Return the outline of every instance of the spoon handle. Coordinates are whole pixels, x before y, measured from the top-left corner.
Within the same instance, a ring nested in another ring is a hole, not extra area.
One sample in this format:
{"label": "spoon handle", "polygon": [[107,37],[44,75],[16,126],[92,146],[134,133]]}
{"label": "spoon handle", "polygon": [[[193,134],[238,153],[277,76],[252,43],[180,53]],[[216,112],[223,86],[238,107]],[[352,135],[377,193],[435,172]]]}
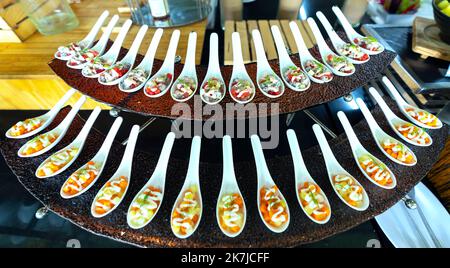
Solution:
{"label": "spoon handle", "polygon": [[192,73],[196,73],[195,62],[196,44],[197,38],[197,34],[196,32],[192,32],[189,34],[187,50],[186,54],[185,65],[187,70]]}
{"label": "spoon handle", "polygon": [[318,124],[314,124],[313,127],[313,131],[317,139],[324,158],[327,165],[326,166],[329,171],[330,171],[332,166],[339,167],[340,167],[340,165],[336,159],[331,149],[322,129]]}
{"label": "spoon handle", "polygon": [[74,88],[71,88],[65,93],[51,109],[49,112],[50,113],[57,113],[70,98],[76,91]]}
{"label": "spoon handle", "polygon": [[310,177],[311,177],[304,162],[295,131],[291,129],[290,129],[285,133],[287,134],[288,142],[290,147],[291,153],[293,159],[295,174],[296,172],[295,177],[296,179],[300,179],[300,171],[302,171],[304,175],[305,173]]}
{"label": "spoon handle", "polygon": [[232,38],[233,58],[233,71],[232,78],[233,76],[235,71],[240,72],[246,72],[243,60],[242,52],[241,47],[241,43],[240,36],[238,32],[233,32],[232,34]]}
{"label": "spoon handle", "polygon": [[220,66],[218,52],[219,51],[218,44],[218,36],[215,32],[210,35],[210,42],[209,59],[209,63],[207,73],[209,74],[213,73],[217,73],[220,74],[221,70],[220,71]]}
{"label": "spoon handle", "polygon": [[308,24],[310,27],[316,40],[318,47],[322,57],[324,58],[327,56],[326,54],[330,53],[330,49],[326,43],[314,19],[310,17],[310,18],[307,19]]}
{"label": "spoon handle", "polygon": [[106,9],[100,16],[90,31],[86,36],[81,42],[83,43],[87,43],[85,45],[85,47],[90,47],[94,41],[98,33],[104,22],[109,15],[109,13]]}
{"label": "spoon handle", "polygon": [[132,24],[132,21],[129,19],[127,19],[121,28],[119,32],[119,33],[110,49],[101,57],[112,57],[117,58],[119,52],[121,48],[123,42]]}
{"label": "spoon handle", "polygon": [[163,29],[159,28],[158,28],[154,34],[152,38],[151,42],[145,55],[140,64],[144,69],[149,70],[149,74],[151,71],[153,64],[155,54],[160,41],[163,33]]}
{"label": "spoon handle", "polygon": [[340,110],[337,114],[338,117],[341,123],[348,138],[350,145],[352,148],[354,150],[359,147],[363,147],[362,146],[353,129],[345,113],[341,111]]}
{"label": "spoon handle", "polygon": [[332,9],[335,14],[337,17],[348,36],[352,36],[359,35],[353,28],[339,7],[335,6],[333,6]]}
{"label": "spoon handle", "polygon": [[295,21],[291,21],[289,24],[291,30],[293,34],[295,42],[299,51],[299,55],[301,56],[306,55],[310,57],[312,57],[308,50],[308,49],[305,43],[298,27],[298,26]]}
{"label": "spoon handle", "polygon": [[378,127],[378,129],[380,128],[378,124],[374,118],[364,102],[361,98],[357,98],[356,101],[357,104],[359,108],[363,114],[369,126],[373,133]]}
{"label": "spoon handle", "polygon": [[97,158],[97,156],[102,154],[104,151],[105,156],[104,158],[106,159],[109,153],[109,150],[120,127],[123,121],[123,118],[119,116],[115,120],[106,137],[104,140],[102,145],[97,153],[94,157],[95,158]]}
{"label": "spoon handle", "polygon": [[106,47],[106,45],[112,32],[114,27],[118,21],[119,20],[119,16],[118,15],[114,15],[111,19],[103,33],[101,37],[94,47],[91,48],[99,53],[99,55],[103,54],[104,51]]}
{"label": "spoon handle", "polygon": [[147,31],[148,27],[147,25],[142,25],[144,26],[141,26],[129,50],[122,60],[120,61],[124,61],[129,63],[132,65],[134,64],[135,58],[142,41]]}
{"label": "spoon handle", "polygon": [[390,80],[385,76],[384,77],[383,75],[382,80],[388,90],[392,95],[395,100],[399,106],[407,105],[411,105],[407,103],[406,102],[402,97]]}
{"label": "spoon handle", "polygon": [[86,96],[82,95],[72,108],[65,118],[61,122],[61,123],[57,126],[61,128],[66,128],[70,123],[76,115],[81,107],[85,102],[86,100]]}
{"label": "spoon handle", "polygon": [[261,35],[259,31],[260,30],[253,30],[252,33],[252,37],[254,44],[256,52],[257,61],[257,65],[260,67],[257,69],[261,69],[270,68],[269,64],[267,60],[263,44]]}
{"label": "spoon handle", "polygon": [[284,44],[281,33],[278,27],[279,26],[274,25],[271,27],[272,35],[273,35],[277,50],[280,62],[280,65],[290,64],[292,62],[286,50],[285,44]]}
{"label": "spoon handle", "polygon": [[370,87],[369,90],[370,93],[375,99],[385,115],[387,119],[387,120],[391,120],[393,118],[397,117],[388,106],[384,100],[374,87]]}
{"label": "spoon handle", "polygon": [[191,150],[190,153],[189,164],[187,173],[186,178],[186,182],[191,181],[198,181],[199,179],[199,168],[200,156],[201,144],[201,140],[200,136],[194,136],[192,140]]}
{"label": "spoon handle", "polygon": [[91,113],[78,135],[74,140],[74,142],[80,140],[84,143],[85,138],[86,138],[90,131],[93,125],[101,111],[101,108],[98,106],[97,105]]}
{"label": "spoon handle", "polygon": [[138,126],[140,125],[134,125],[131,130],[129,137],[128,142],[126,146],[125,151],[118,169],[124,168],[126,164],[130,163],[130,172],[131,170],[131,165],[133,161],[133,159],[134,151],[138,136],[140,127]]}
{"label": "spoon handle", "polygon": [[[165,178],[168,163],[175,138],[175,133],[171,132],[167,134],[159,159],[155,168],[155,173],[157,172],[159,178]],[[154,176],[153,174],[152,177]]]}
{"label": "spoon handle", "polygon": [[180,35],[180,31],[178,30],[174,30],[171,36],[168,49],[166,55],[166,57],[161,68],[162,71],[165,68],[170,68],[171,72],[173,72],[174,64],[176,53],[177,48]]}
{"label": "spoon handle", "polygon": [[222,183],[226,183],[225,182],[229,183],[233,181],[232,179],[236,177],[235,176],[233,158],[232,144],[231,137],[227,135],[225,135],[222,140],[223,154],[223,178]]}
{"label": "spoon handle", "polygon": [[251,138],[251,142],[256,164],[257,169],[258,185],[262,185],[265,181],[269,179],[265,177],[270,175],[264,156],[263,151],[259,137],[256,135],[252,135]]}

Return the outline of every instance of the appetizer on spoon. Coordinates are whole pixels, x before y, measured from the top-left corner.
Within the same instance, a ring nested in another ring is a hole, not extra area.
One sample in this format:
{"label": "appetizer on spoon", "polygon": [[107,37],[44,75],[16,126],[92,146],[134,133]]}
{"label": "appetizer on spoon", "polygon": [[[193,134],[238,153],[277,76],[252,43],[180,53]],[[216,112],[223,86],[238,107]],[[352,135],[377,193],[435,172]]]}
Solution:
{"label": "appetizer on spoon", "polygon": [[166,55],[165,59],[161,67],[146,83],[144,87],[144,94],[149,97],[156,98],[161,96],[166,93],[172,83],[173,80],[176,51],[180,35],[180,30],[174,30],[172,34]]}
{"label": "appetizer on spoon", "polygon": [[331,206],[325,194],[314,180],[308,171],[303,159],[295,132],[291,128],[286,132],[294,164],[295,178],[295,186],[297,198],[300,205],[305,214],[314,222],[320,224],[324,224],[328,222],[331,216]]}
{"label": "appetizer on spoon", "polygon": [[171,131],[166,137],[159,159],[151,177],[148,181],[136,195],[130,205],[127,215],[127,222],[130,227],[134,229],[142,228],[152,221],[159,209],[163,199],[164,193],[166,174],[167,167],[170,155],[175,138],[175,134]]}
{"label": "appetizer on spoon", "polygon": [[188,43],[185,62],[183,69],[179,76],[175,81],[172,86],[170,92],[172,99],[179,102],[184,102],[190,99],[194,94],[197,89],[198,85],[198,81],[196,72],[195,61],[196,42],[197,38],[197,33],[192,31],[189,35]]}
{"label": "appetizer on spoon", "polygon": [[71,110],[63,120],[56,127],[49,131],[45,133],[39,135],[30,140],[21,147],[18,151],[18,157],[32,157],[40,155],[48,151],[54,147],[64,136],[72,121],[76,115],[79,110],[86,100],[86,97],[83,95],[76,103]]}
{"label": "appetizer on spoon", "polygon": [[382,98],[376,90],[376,89],[372,87],[368,90],[375,99],[379,105],[383,112],[390,126],[397,135],[407,142],[414,145],[419,146],[430,146],[433,142],[431,137],[426,131],[419,127],[402,119],[395,115]]}
{"label": "appetizer on spoon", "polygon": [[333,73],[323,64],[314,58],[310,53],[303,39],[297,24],[293,20],[289,25],[294,37],[297,47],[299,51],[300,62],[302,67],[306,72],[311,81],[318,83],[323,83],[330,82],[333,78]]}
{"label": "appetizer on spoon", "polygon": [[262,220],[268,229],[276,233],[280,233],[285,231],[289,225],[290,221],[290,214],[288,205],[283,195],[276,185],[271,176],[266,163],[260,141],[258,135],[251,135],[251,142],[257,169],[257,181],[258,179],[257,187],[258,191],[257,196],[257,201],[259,214]]}
{"label": "appetizer on spoon", "polygon": [[421,127],[431,129],[440,129],[443,125],[439,118],[432,114],[422,109],[420,109],[407,103],[401,96],[392,83],[387,77],[383,76],[382,80],[388,90],[390,91],[400,110],[410,121],[416,124]]}
{"label": "appetizer on spoon", "polygon": [[49,157],[41,163],[41,164],[37,169],[35,174],[37,178],[46,178],[54,176],[64,171],[76,160],[80,153],[84,145],[86,139],[94,123],[101,111],[101,108],[97,106],[92,112],[82,129],[75,139],[69,144],[65,147],[54,153]]}
{"label": "appetizer on spoon", "polygon": [[101,37],[94,47],[90,48],[85,48],[79,51],[75,51],[71,57],[66,61],[66,66],[73,69],[83,69],[86,64],[91,61],[98,56],[102,55],[105,50],[110,36],[112,32],[114,27],[119,19],[119,15],[114,15],[111,19]]}
{"label": "appetizer on spoon", "polygon": [[253,82],[249,76],[246,70],[243,60],[242,54],[240,37],[238,32],[233,32],[232,35],[233,61],[233,68],[231,77],[229,85],[229,93],[233,100],[239,103],[244,104],[250,102],[254,98],[255,94],[255,87]]}
{"label": "appetizer on spoon", "polygon": [[226,92],[225,87],[225,83],[222,76],[220,68],[218,52],[219,51],[218,44],[218,36],[215,32],[210,35],[209,63],[208,66],[207,73],[200,88],[200,96],[203,101],[208,104],[213,105],[219,103],[225,96]]}
{"label": "appetizer on spoon", "polygon": [[223,175],[221,188],[218,199],[216,209],[216,215],[217,221],[222,232],[229,237],[235,237],[239,235],[244,228],[246,221],[246,208],[244,200],[237,183],[234,170],[232,145],[230,136],[226,135],[222,138],[223,156]]}
{"label": "appetizer on spoon", "polygon": [[123,120],[122,117],[117,117],[102,144],[99,150],[93,158],[73,173],[70,176],[64,183],[61,188],[60,193],[61,197],[67,199],[75,197],[81,195],[93,186],[102,173],[112,144],[116,135],[116,134],[120,127]]}
{"label": "appetizer on spoon", "polygon": [[334,48],[340,55],[348,58],[348,60],[354,64],[361,64],[366,62],[371,58],[367,53],[363,52],[359,46],[349,43],[347,43],[341,39],[337,33],[336,33],[328,20],[322,12],[319,11],[315,13],[319,19],[324,27],[329,37]]}
{"label": "appetizer on spoon", "polygon": [[292,61],[286,50],[279,28],[274,24],[271,29],[277,49],[279,61],[279,65],[281,76],[283,80],[289,88],[295,91],[303,91],[308,89],[311,84],[310,80],[307,75],[303,72],[301,68],[296,66]]}
{"label": "appetizer on spoon", "polygon": [[257,83],[258,87],[263,94],[270,98],[275,98],[279,97],[283,94],[285,89],[284,84],[278,75],[273,71],[268,62],[265,53],[262,40],[261,35],[259,31],[255,29],[252,31],[252,35],[257,57]]}
{"label": "appetizer on spoon", "polygon": [[340,110],[337,115],[344,129],[351,147],[354,158],[357,164],[361,171],[366,177],[370,181],[376,185],[383,188],[388,189],[394,189],[397,183],[396,178],[392,171],[380,160],[366,150],[362,145],[356,135],[345,114]]}
{"label": "appetizer on spoon", "polygon": [[76,91],[76,90],[72,88],[67,91],[61,99],[46,113],[40,116],[32,118],[27,119],[18,122],[9,129],[5,134],[7,138],[11,138],[16,139],[26,138],[38,133],[48,126],[53,120],[64,105]]}
{"label": "appetizer on spoon", "polygon": [[102,56],[97,56],[90,61],[86,63],[82,70],[82,76],[89,78],[97,78],[103,72],[110,67],[115,63],[119,55],[121,48],[123,42],[131,26],[132,22],[130,19],[127,19],[121,28],[118,35],[110,49]]}
{"label": "appetizer on spoon", "polygon": [[91,47],[101,27],[108,16],[109,13],[106,9],[97,20],[90,31],[84,39],[80,41],[68,44],[69,45],[57,47],[59,49],[54,53],[55,58],[66,61],[72,57],[75,53],[87,48]]}
{"label": "appetizer on spoon", "polygon": [[105,85],[115,85],[121,82],[130,71],[134,64],[137,53],[141,43],[149,26],[143,24],[140,28],[129,50],[125,56],[119,61],[115,63],[100,74],[98,78],[98,83]]}
{"label": "appetizer on spoon", "polygon": [[112,177],[104,184],[95,197],[91,207],[91,214],[96,218],[100,218],[105,216],[115,210],[122,201],[129,187],[134,151],[139,131],[139,125],[134,125],[130,133],[128,142],[126,146],[124,154],[118,168]]}
{"label": "appetizer on spoon", "polygon": [[344,56],[340,56],[335,53],[329,48],[324,39],[316,23],[313,18],[308,18],[307,20],[316,40],[322,60],[328,68],[332,70],[333,73],[339,76],[347,76],[351,75],[355,72],[355,68],[353,64]]}
{"label": "appetizer on spoon", "polygon": [[199,167],[200,153],[201,139],[199,136],[195,136],[192,140],[191,151],[188,169],[185,181],[172,209],[171,216],[171,229],[175,236],[179,238],[186,238],[192,235],[197,228],[201,219],[203,207],[199,181]]}
{"label": "appetizer on spoon", "polygon": [[363,36],[356,32],[340,9],[336,6],[333,6],[332,9],[335,14],[343,27],[348,39],[355,45],[359,46],[366,53],[370,55],[375,55],[380,53],[384,51],[384,46],[379,43],[377,39],[371,36]]}
{"label": "appetizer on spoon", "polygon": [[138,66],[125,75],[124,74],[124,79],[120,81],[119,86],[119,90],[126,92],[134,92],[140,90],[148,79],[152,71],[155,54],[159,43],[163,33],[163,29],[158,28],[154,35],[147,51],[144,57]]}
{"label": "appetizer on spoon", "polygon": [[399,141],[389,135],[382,130],[370,112],[362,99],[358,98],[357,97],[356,102],[364,116],[368,124],[371,131],[373,137],[376,143],[382,152],[389,158],[393,161],[399,164],[408,166],[412,166],[417,163],[417,159],[414,153],[405,145]]}
{"label": "appetizer on spoon", "polygon": [[369,199],[365,190],[361,184],[341,166],[336,159],[320,126],[314,123],[313,130],[315,135],[319,143],[326,166],[330,182],[332,185],[335,192],[342,201],[351,208],[359,211],[363,211],[367,209],[369,205]]}

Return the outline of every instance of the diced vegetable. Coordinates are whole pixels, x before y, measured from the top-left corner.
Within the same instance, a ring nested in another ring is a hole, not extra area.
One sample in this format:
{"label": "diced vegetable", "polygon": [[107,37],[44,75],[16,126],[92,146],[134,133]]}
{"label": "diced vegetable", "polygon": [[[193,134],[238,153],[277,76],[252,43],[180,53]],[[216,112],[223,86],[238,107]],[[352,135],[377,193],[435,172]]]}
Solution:
{"label": "diced vegetable", "polygon": [[282,92],[282,82],[277,76],[270,74],[266,74],[268,75],[263,75],[261,79],[259,81],[259,85],[260,89],[268,94],[273,96],[277,96],[281,94]]}
{"label": "diced vegetable", "polygon": [[197,87],[196,81],[193,77],[183,76],[184,77],[179,77],[176,82],[172,94],[173,97],[178,100],[183,100],[188,98],[193,95]]}
{"label": "diced vegetable", "polygon": [[49,176],[55,173],[67,165],[73,158],[77,153],[78,152],[78,148],[74,147],[71,148],[62,150],[55,153],[51,156],[49,158],[43,165],[42,167],[37,170],[37,175],[42,177],[47,176]]}
{"label": "diced vegetable", "polygon": [[437,127],[438,123],[438,118],[434,115],[424,110],[417,109],[411,108],[405,108],[406,112],[412,117],[418,121],[431,127]]}
{"label": "diced vegetable", "polygon": [[364,155],[364,156],[359,157],[358,162],[363,171],[376,183],[383,186],[387,186],[393,183],[393,181],[390,173],[385,165],[368,155]]}
{"label": "diced vegetable", "polygon": [[140,68],[135,68],[129,72],[125,79],[121,81],[121,84],[122,88],[129,89],[133,89],[139,86],[146,81],[149,74],[144,69]]}
{"label": "diced vegetable", "polygon": [[75,67],[88,62],[92,62],[99,54],[97,51],[90,49],[82,49],[81,51],[75,52],[73,56],[68,60],[68,65],[73,66]]}
{"label": "diced vegetable", "polygon": [[241,79],[235,78],[231,83],[231,94],[236,100],[243,101],[248,101],[255,93],[255,89],[253,85],[249,80],[245,79]]}
{"label": "diced vegetable", "polygon": [[149,222],[153,217],[158,209],[160,204],[162,200],[162,193],[161,189],[152,186],[148,186],[143,192],[139,194],[135,200],[131,205],[128,214],[129,212],[130,223],[132,227],[136,228],[140,228]]}
{"label": "diced vegetable", "polygon": [[401,124],[395,126],[396,129],[407,139],[422,145],[429,145],[431,142],[430,136],[423,129],[416,126],[408,123],[409,124],[405,124],[401,125]]}
{"label": "diced vegetable", "polygon": [[319,186],[311,182],[304,182],[298,189],[302,207],[303,207],[307,214],[313,218],[318,221],[325,221],[330,214],[330,209]]}
{"label": "diced vegetable", "polygon": [[86,66],[84,67],[83,71],[85,75],[89,76],[93,76],[99,74],[103,72],[107,69],[111,67],[112,63],[107,60],[100,57],[95,57],[92,62],[88,62]]}
{"label": "diced vegetable", "polygon": [[172,80],[172,74],[170,73],[166,73],[153,78],[149,80],[145,89],[145,92],[150,95],[155,95],[159,94],[164,91],[169,87]]}
{"label": "diced vegetable", "polygon": [[353,44],[346,43],[342,46],[338,47],[338,52],[342,55],[350,58],[357,61],[365,61],[369,59],[369,55],[360,50],[362,49],[361,48]]}
{"label": "diced vegetable", "polygon": [[23,135],[31,132],[40,127],[44,122],[42,119],[38,118],[31,118],[23,121],[20,121],[10,128],[9,133],[11,136],[15,136],[15,137]]}
{"label": "diced vegetable", "polygon": [[350,62],[343,56],[337,56],[332,54],[328,54],[330,55],[327,55],[326,60],[327,64],[332,68],[337,71],[348,74],[352,73],[356,70],[355,69],[354,65]]}
{"label": "diced vegetable", "polygon": [[220,100],[225,93],[224,86],[224,85],[220,79],[213,77],[211,77],[203,84],[201,93],[204,100],[211,103],[214,103]]}
{"label": "diced vegetable", "polygon": [[34,138],[26,143],[24,148],[21,153],[21,154],[26,155],[31,155],[36,153],[51,145],[58,137],[58,135],[51,133],[44,133]]}
{"label": "diced vegetable", "polygon": [[196,227],[198,223],[200,215],[201,210],[199,197],[198,190],[196,186],[191,186],[182,194],[181,199],[176,201],[177,203],[176,207],[173,212],[171,218],[171,223],[172,231],[180,236],[184,236],[192,234]]}
{"label": "diced vegetable", "polygon": [[329,82],[333,78],[333,74],[321,63],[316,60],[307,60],[305,64],[305,69],[308,74],[316,79],[318,79],[325,82]]}
{"label": "diced vegetable", "polygon": [[371,36],[367,36],[369,37],[355,38],[354,38],[353,42],[357,45],[367,50],[374,51],[380,51],[382,48],[381,44],[379,43],[377,39]]}
{"label": "diced vegetable", "polygon": [[94,201],[94,210],[98,215],[102,215],[115,208],[121,201],[128,184],[128,180],[124,175],[119,177],[111,180],[107,182],[97,195],[96,199]]}
{"label": "diced vegetable", "polygon": [[83,49],[76,43],[70,43],[69,45],[63,46],[58,47],[58,51],[56,53],[57,57],[64,58],[72,56],[77,52],[81,51]]}
{"label": "diced vegetable", "polygon": [[381,143],[382,147],[386,153],[390,155],[393,158],[401,162],[408,164],[414,164],[416,161],[413,156],[409,148],[408,148],[402,144],[395,140],[386,139]]}
{"label": "diced vegetable", "polygon": [[99,79],[104,83],[108,83],[120,78],[126,74],[130,68],[130,64],[119,63],[117,63],[110,67],[100,74]]}
{"label": "diced vegetable", "polygon": [[98,176],[99,170],[99,164],[92,161],[89,161],[83,169],[78,170],[72,174],[62,187],[63,191],[66,195],[71,196],[75,195],[87,188],[94,180]]}
{"label": "diced vegetable", "polygon": [[287,82],[293,87],[300,90],[300,89],[304,89],[308,87],[309,83],[307,76],[304,73],[299,67],[295,66],[289,66],[284,72],[284,77]]}
{"label": "diced vegetable", "polygon": [[222,229],[229,233],[236,233],[240,232],[243,227],[244,219],[244,207],[243,200],[242,196],[238,193],[234,193],[232,194],[225,194],[220,197],[219,202],[218,208],[219,218],[219,223]]}
{"label": "diced vegetable", "polygon": [[272,188],[262,187],[260,190],[260,208],[259,208],[265,222],[269,225],[275,228],[280,228],[288,222],[288,214],[287,210],[286,201],[282,198],[281,194],[276,186],[270,187]]}
{"label": "diced vegetable", "polygon": [[363,188],[356,183],[354,178],[346,175],[334,175],[333,178],[333,186],[337,191],[342,198],[351,206],[356,207],[361,207],[363,204]]}

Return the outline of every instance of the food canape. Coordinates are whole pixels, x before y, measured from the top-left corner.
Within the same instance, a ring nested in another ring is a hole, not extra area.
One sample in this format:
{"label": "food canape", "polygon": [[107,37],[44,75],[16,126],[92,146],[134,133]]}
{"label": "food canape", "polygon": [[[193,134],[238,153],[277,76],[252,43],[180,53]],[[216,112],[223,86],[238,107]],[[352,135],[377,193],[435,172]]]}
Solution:
{"label": "food canape", "polygon": [[225,86],[223,82],[222,84],[222,81],[215,77],[211,77],[204,83],[201,91],[201,95],[202,97],[206,102],[213,103],[217,102],[222,99],[222,95],[223,97],[225,90]]}
{"label": "food canape", "polygon": [[417,143],[421,145],[429,145],[431,142],[431,140],[427,132],[426,132],[422,129],[412,124],[399,124],[395,126],[395,127],[405,138],[415,143]]}
{"label": "food canape", "polygon": [[294,66],[289,66],[283,73],[285,80],[293,87],[300,90],[302,89],[306,89],[309,85],[309,81],[307,77],[303,72],[300,67]]}
{"label": "food canape", "polygon": [[54,133],[44,133],[34,138],[26,143],[23,149],[20,153],[25,156],[34,154],[38,152],[52,144],[58,137],[58,135]]}
{"label": "food canape", "polygon": [[178,100],[183,100],[188,98],[193,95],[197,87],[196,80],[192,77],[186,76],[182,76],[184,77],[179,77],[176,81],[172,94],[173,97]]}
{"label": "food canape", "polygon": [[261,90],[262,90],[268,94],[273,96],[277,96],[281,94],[283,92],[282,83],[282,82],[277,76],[269,74],[265,74],[267,75],[263,75],[259,80],[259,83],[258,83]]}
{"label": "food canape", "polygon": [[338,47],[338,52],[342,55],[357,61],[366,61],[369,59],[369,55],[366,53],[365,53],[356,45],[348,43],[346,43]]}
{"label": "food canape", "polygon": [[364,206],[364,197],[363,188],[356,183],[354,178],[350,176],[346,175],[333,175],[333,186],[339,194],[350,206],[358,208]]}
{"label": "food canape", "polygon": [[72,196],[78,194],[89,186],[94,180],[98,175],[100,167],[100,164],[92,161],[89,161],[84,169],[78,170],[72,174],[62,187],[63,192],[68,196]]}
{"label": "food canape", "polygon": [[132,227],[136,228],[140,228],[152,219],[161,203],[162,197],[162,193],[161,189],[154,187],[150,185],[140,194],[130,206],[129,215],[129,223]]}
{"label": "food canape", "polygon": [[260,190],[260,208],[259,208],[265,222],[269,225],[275,228],[279,228],[280,227],[288,222],[288,215],[286,201],[282,197],[276,185],[271,187],[262,187]]}
{"label": "food canape", "polygon": [[358,158],[358,162],[361,168],[375,183],[380,185],[383,186],[387,186],[392,184],[393,182],[390,172],[384,164],[380,162],[368,155],[364,155]]}
{"label": "food canape", "polygon": [[67,63],[69,66],[76,67],[83,64],[90,62],[91,62],[99,55],[98,51],[91,49],[84,49],[82,50],[77,52],[69,59]]}
{"label": "food canape", "polygon": [[305,70],[308,74],[316,79],[326,82],[330,82],[333,77],[333,74],[321,63],[316,60],[307,60],[304,65],[305,69]]}
{"label": "food canape", "polygon": [[411,117],[420,122],[431,127],[437,127],[439,124],[438,118],[434,115],[426,111],[422,110],[417,110],[411,107],[407,107],[409,108],[405,108],[406,111]]}
{"label": "food canape", "polygon": [[225,231],[231,234],[236,234],[240,232],[243,227],[245,218],[244,211],[244,205],[242,196],[238,193],[234,193],[230,194],[223,194],[219,200],[218,209],[218,215],[220,227]]}
{"label": "food canape", "polygon": [[77,153],[79,149],[75,147],[71,148],[70,148],[62,150],[52,155],[37,171],[37,175],[41,177],[48,176],[50,176],[58,171],[70,162]]}
{"label": "food canape", "polygon": [[387,139],[380,143],[383,149],[383,150],[393,158],[403,163],[408,164],[412,164],[416,163],[416,160],[407,147],[395,140]]}
{"label": "food canape", "polygon": [[45,121],[40,118],[36,117],[37,118],[32,118],[17,122],[17,123],[8,130],[9,135],[10,135],[14,137],[20,136],[31,132],[40,127],[44,122]]}
{"label": "food canape", "polygon": [[65,58],[70,57],[76,53],[76,52],[80,52],[82,49],[82,48],[79,44],[75,43],[70,43],[70,44],[63,46],[58,47],[58,49],[56,53],[56,56],[60,58]]}
{"label": "food canape", "polygon": [[299,197],[301,201],[301,204],[307,214],[313,218],[318,221],[324,221],[329,216],[331,212],[329,207],[320,188],[317,184],[310,182],[304,182],[298,189],[299,193]]}
{"label": "food canape", "polygon": [[107,182],[97,195],[97,197],[94,203],[94,210],[97,214],[101,216],[105,214],[109,211],[115,208],[121,201],[124,195],[124,193],[127,188],[128,183],[128,179],[124,176],[119,177],[114,179]]}
{"label": "food canape", "polygon": [[368,37],[355,37],[353,40],[354,43],[359,46],[367,50],[377,52],[384,50],[384,47],[379,43],[377,39],[371,36],[366,36]]}
{"label": "food canape", "polygon": [[101,82],[105,83],[109,83],[114,81],[122,77],[128,72],[130,68],[130,64],[124,63],[117,63],[112,66],[100,74],[99,78]]}
{"label": "food canape", "polygon": [[173,232],[181,236],[185,236],[191,234],[195,229],[199,220],[201,210],[198,190],[196,186],[192,186],[185,190],[179,203],[173,211],[173,213],[171,216],[171,227]]}
{"label": "food canape", "polygon": [[104,58],[98,57],[96,57],[92,62],[88,62],[86,66],[84,67],[83,71],[85,75],[90,76],[94,76],[103,72],[107,69],[111,67],[112,64],[113,63],[108,60]]}
{"label": "food canape", "polygon": [[171,82],[173,75],[170,73],[165,73],[151,79],[148,82],[145,89],[145,92],[150,95],[156,95],[166,90],[169,86]]}
{"label": "food canape", "polygon": [[143,68],[135,68],[129,72],[126,78],[120,82],[122,88],[127,89],[132,89],[136,88],[142,84],[146,81],[149,74],[150,73],[146,72]]}
{"label": "food canape", "polygon": [[255,91],[254,87],[250,81],[246,79],[241,79],[237,78],[232,81],[231,86],[231,94],[236,100],[243,101],[248,101],[253,95]]}
{"label": "food canape", "polygon": [[335,70],[336,70],[343,73],[349,74],[353,73],[355,70],[355,66],[344,57],[331,54],[330,54],[326,56],[326,61],[329,66]]}

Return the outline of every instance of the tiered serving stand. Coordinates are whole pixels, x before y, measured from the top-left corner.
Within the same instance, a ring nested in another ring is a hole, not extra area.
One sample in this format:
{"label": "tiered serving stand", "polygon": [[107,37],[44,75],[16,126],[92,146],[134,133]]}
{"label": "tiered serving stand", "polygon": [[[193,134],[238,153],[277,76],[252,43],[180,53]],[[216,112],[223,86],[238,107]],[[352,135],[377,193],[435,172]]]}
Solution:
{"label": "tiered serving stand", "polygon": [[[379,150],[372,137],[365,119],[353,126],[363,146],[385,163],[397,177],[397,187],[391,190],[382,189],[364,178],[355,162],[346,135],[342,134],[329,141],[333,151],[344,168],[357,178],[366,190],[370,199],[370,208],[362,212],[351,209],[336,196],[329,182],[320,149],[317,145],[304,150],[305,162],[311,173],[328,197],[332,208],[331,220],[323,225],[316,224],[307,218],[297,201],[294,184],[294,170],[290,152],[283,156],[267,157],[269,169],[288,202],[291,214],[291,221],[287,231],[278,234],[269,231],[259,217],[256,202],[256,169],[253,161],[235,162],[237,180],[247,205],[247,225],[237,238],[229,238],[220,231],[215,214],[216,203],[220,188],[222,165],[206,162],[200,163],[200,180],[203,197],[203,215],[198,230],[188,239],[177,239],[170,230],[170,211],[183,182],[188,163],[186,158],[181,159],[171,158],[168,168],[165,197],[160,210],[152,222],[142,229],[135,230],[127,226],[126,213],[132,199],[151,175],[159,155],[151,155],[137,149],[134,157],[131,183],[125,198],[115,211],[100,219],[94,218],[90,213],[90,206],[95,195],[103,184],[113,173],[120,161],[124,148],[119,142],[113,144],[106,169],[93,187],[85,193],[75,198],[67,200],[60,197],[60,188],[67,177],[96,153],[105,135],[96,130],[90,132],[82,153],[72,166],[59,175],[46,179],[37,179],[33,173],[39,165],[51,152],[32,158],[17,158],[17,151],[27,141],[2,138],[0,148],[7,163],[26,189],[52,211],[91,232],[142,247],[276,247],[293,246],[320,240],[353,227],[376,216],[394,205],[426,175],[437,159],[444,146],[449,129],[446,125],[440,129],[427,131],[433,137],[433,144],[428,147],[410,146],[418,158],[417,166],[409,167],[398,165],[391,161]],[[309,89],[303,92],[286,91],[280,98],[272,99],[266,97],[260,92],[256,93],[253,103],[267,103],[269,115],[287,114],[330,101],[347,94],[371,80],[378,79],[397,54],[387,50],[380,54],[372,56],[369,62],[356,66],[356,72],[350,77],[335,77],[330,83],[322,84],[313,83]],[[52,70],[70,86],[90,97],[117,109],[152,117],[173,119],[178,117],[171,114],[171,108],[174,103],[169,93],[155,99],[146,97],[142,90],[132,93],[124,93],[115,86],[103,86],[94,79],[83,78],[79,70],[67,69],[65,62],[55,59],[48,63]],[[60,143],[56,146],[56,150],[65,146],[77,135],[85,122],[81,117],[77,117]],[[380,108],[376,106],[371,112],[386,132],[395,137]],[[237,120],[258,116],[256,104],[254,112],[238,113],[234,115]],[[47,129],[51,129],[64,118],[70,109],[65,107]],[[256,64],[247,64],[247,70],[253,80],[256,76]],[[222,73],[227,84],[231,75],[231,67],[222,67]],[[391,109],[399,116],[404,118],[393,101],[385,98]],[[202,81],[206,71],[206,66],[197,66],[198,80]],[[185,120],[205,120],[209,117],[183,114]],[[228,94],[220,104],[226,114],[226,103],[233,103]],[[270,64],[274,71],[279,73],[278,61],[273,59]],[[177,63],[175,67],[175,78],[179,75],[183,66]],[[192,98],[187,102],[192,108],[196,105],[203,105]],[[279,103],[279,110],[270,111],[270,103]],[[152,70],[158,70],[162,62],[156,59]],[[315,47],[309,50],[318,58],[318,49]],[[292,55],[293,62],[299,66],[299,57]],[[125,54],[127,49],[123,48],[119,59]],[[136,63],[143,59],[143,55],[138,55]]]}

